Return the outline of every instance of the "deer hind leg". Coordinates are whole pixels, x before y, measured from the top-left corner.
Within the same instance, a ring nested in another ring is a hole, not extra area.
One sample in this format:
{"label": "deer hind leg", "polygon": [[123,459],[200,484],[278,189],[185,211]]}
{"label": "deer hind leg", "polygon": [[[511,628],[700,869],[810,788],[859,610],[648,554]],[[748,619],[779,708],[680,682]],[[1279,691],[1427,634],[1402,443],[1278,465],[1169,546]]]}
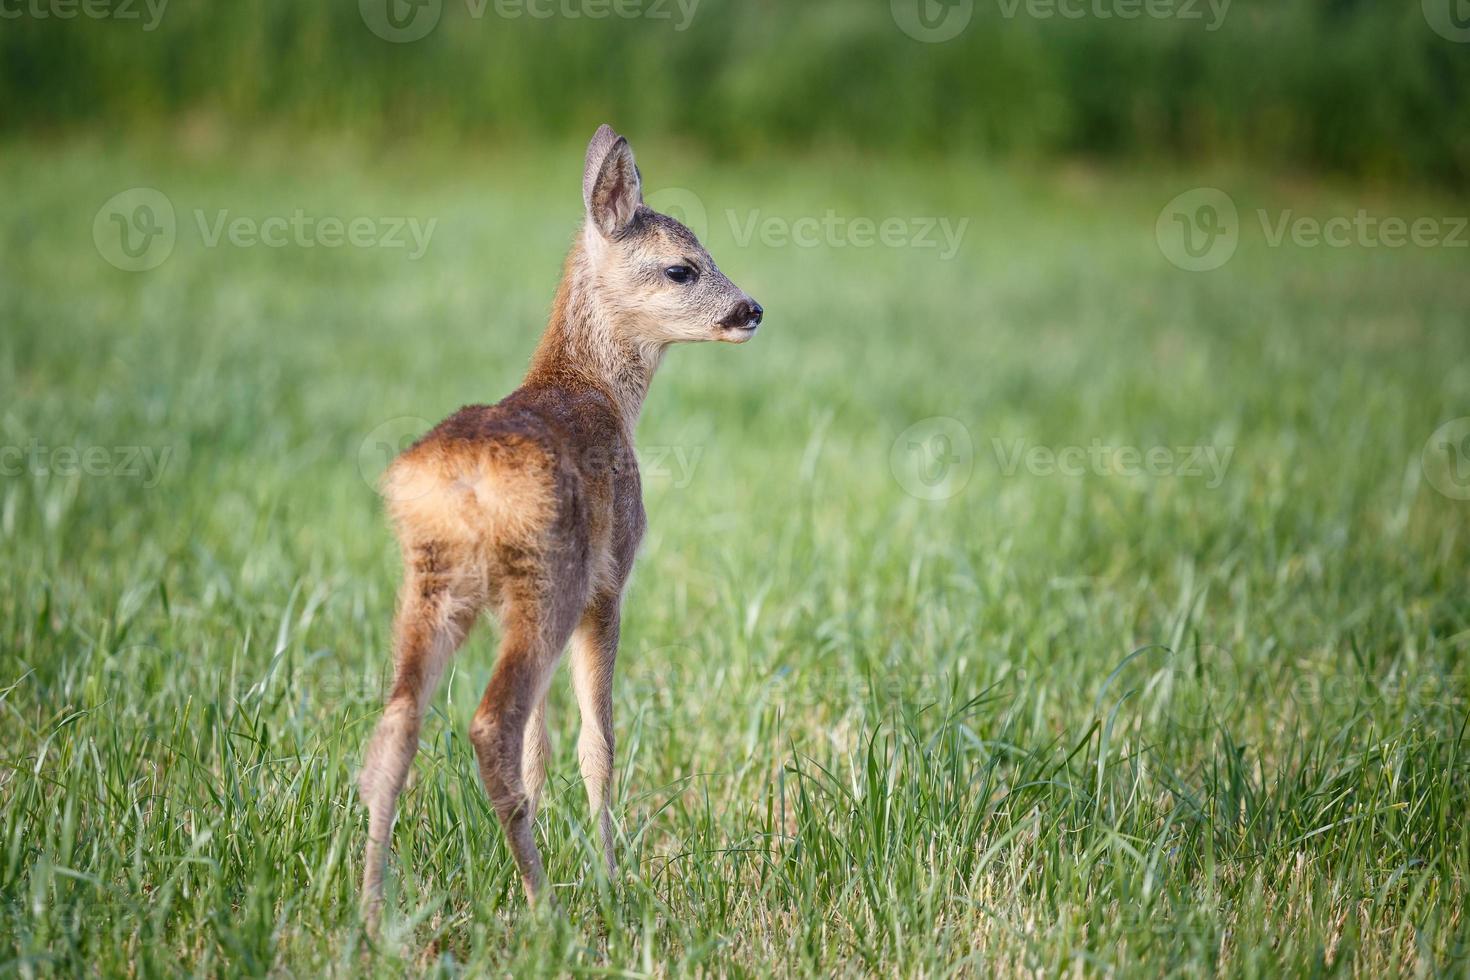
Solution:
{"label": "deer hind leg", "polygon": [[498,661],[470,727],[470,739],[476,752],[481,778],[518,868],[527,897],[534,903],[544,892],[545,878],[541,857],[534,840],[533,804],[523,772],[527,757],[526,740],[529,728],[532,739],[540,738],[539,722],[533,723],[545,696],[549,680],[575,622],[575,612],[570,616],[557,608],[566,602],[526,596],[508,601],[502,619],[503,636]]}
{"label": "deer hind leg", "polygon": [[572,647],[572,669],[573,683],[582,718],[578,747],[579,764],[586,788],[591,814],[598,824],[608,875],[612,876],[616,870],[609,795],[614,755],[612,684],[620,630],[620,598],[614,595],[600,597],[590,604],[573,636]]}
{"label": "deer hind leg", "polygon": [[368,746],[359,780],[359,794],[369,811],[369,828],[361,899],[364,916],[370,929],[375,929],[381,909],[383,880],[396,804],[417,750],[423,714],[447,664],[466,636],[479,608],[454,595],[439,554],[432,548],[422,548],[410,555],[394,627],[395,678],[381,719]]}
{"label": "deer hind leg", "polygon": [[550,743],[547,730],[546,714],[547,698],[543,695],[532,712],[526,728],[522,756],[521,774],[528,803],[529,821],[534,824],[547,774],[547,763],[550,756]]}

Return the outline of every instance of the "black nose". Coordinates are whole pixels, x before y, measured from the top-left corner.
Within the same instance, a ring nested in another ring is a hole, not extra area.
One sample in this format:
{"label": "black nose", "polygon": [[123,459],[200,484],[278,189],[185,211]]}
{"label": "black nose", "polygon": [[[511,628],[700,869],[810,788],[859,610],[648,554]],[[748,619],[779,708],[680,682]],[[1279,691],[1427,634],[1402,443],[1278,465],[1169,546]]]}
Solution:
{"label": "black nose", "polygon": [[754,329],[761,322],[763,315],[763,308],[754,300],[747,297],[737,302],[720,322],[723,327],[734,329]]}

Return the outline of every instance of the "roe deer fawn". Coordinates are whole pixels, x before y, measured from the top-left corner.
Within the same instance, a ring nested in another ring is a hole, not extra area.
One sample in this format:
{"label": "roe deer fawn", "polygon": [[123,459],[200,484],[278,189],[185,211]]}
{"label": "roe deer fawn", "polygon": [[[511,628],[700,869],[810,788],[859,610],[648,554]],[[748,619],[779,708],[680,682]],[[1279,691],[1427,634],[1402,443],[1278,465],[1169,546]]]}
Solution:
{"label": "roe deer fawn", "polygon": [[360,795],[370,812],[362,900],[368,926],[376,927],[395,806],[416,752],[422,716],[446,665],[483,609],[492,609],[503,629],[498,660],[469,730],[481,777],[532,902],[545,890],[544,872],[532,830],[548,752],[544,707],[550,677],[570,639],[574,690],[582,716],[577,755],[610,875],[615,870],[609,791],[613,757],[612,680],[619,637],[621,599],[646,522],[632,435],[653,374],[671,343],[712,340],[740,343],[750,339],[764,315],[761,306],[725,277],[689,228],[643,205],[639,172],[628,142],[604,124],[588,145],[583,180],[585,224],[570,250],[545,332],[521,387],[495,406],[468,406],[449,417],[396,459],[384,475],[383,490],[406,564],[394,627],[394,680],[360,775]]}

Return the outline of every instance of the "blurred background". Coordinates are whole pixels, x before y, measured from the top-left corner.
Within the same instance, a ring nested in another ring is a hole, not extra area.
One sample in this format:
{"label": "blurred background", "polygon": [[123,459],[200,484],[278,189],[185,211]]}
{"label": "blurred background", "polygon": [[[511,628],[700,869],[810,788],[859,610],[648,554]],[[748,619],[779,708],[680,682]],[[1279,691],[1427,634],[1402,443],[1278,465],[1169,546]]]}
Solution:
{"label": "blurred background", "polygon": [[833,145],[892,155],[968,154],[994,159],[1097,158],[1158,161],[1247,160],[1277,168],[1455,184],[1470,176],[1470,73],[1463,43],[1468,24],[1458,0],[805,0],[382,0],[309,4],[262,0],[189,4],[164,0],[91,0],[104,15],[89,15],[83,1],[8,0],[0,41],[0,128],[46,134],[85,125],[116,133],[186,121],[320,133],[350,131],[383,144],[423,138],[478,141],[561,140],[610,118],[629,133],[662,134],[718,154],[744,157]]}

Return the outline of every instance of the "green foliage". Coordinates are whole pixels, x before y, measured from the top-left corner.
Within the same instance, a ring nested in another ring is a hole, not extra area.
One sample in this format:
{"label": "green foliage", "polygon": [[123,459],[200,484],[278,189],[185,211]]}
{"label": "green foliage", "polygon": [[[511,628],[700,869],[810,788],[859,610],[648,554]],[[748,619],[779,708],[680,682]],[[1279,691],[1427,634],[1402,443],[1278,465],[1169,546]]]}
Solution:
{"label": "green foliage", "polygon": [[[660,16],[531,16],[535,10],[611,9],[612,0],[445,0],[433,31],[411,43],[390,43],[369,30],[356,2],[320,4],[261,0],[164,5],[153,29],[145,0],[136,0],[137,20],[18,16],[0,32],[0,126],[33,130],[88,123],[119,129],[180,117],[219,117],[232,126],[286,125],[300,130],[351,129],[394,144],[432,134],[490,140],[585,131],[608,119],[626,132],[682,139],[725,154],[839,143],[890,152],[1105,156],[1200,160],[1223,155],[1278,166],[1461,182],[1470,175],[1470,47],[1433,32],[1419,4],[1299,0],[1235,0],[1216,13],[1205,0],[1176,3],[1192,17],[1034,16],[1059,0],[976,0],[968,27],[944,43],[921,43],[900,30],[886,0],[701,1],[686,15],[675,0],[617,0],[620,9]],[[1138,0],[1060,0],[1070,11],[1138,5]],[[23,0],[42,9],[77,0]]]}

